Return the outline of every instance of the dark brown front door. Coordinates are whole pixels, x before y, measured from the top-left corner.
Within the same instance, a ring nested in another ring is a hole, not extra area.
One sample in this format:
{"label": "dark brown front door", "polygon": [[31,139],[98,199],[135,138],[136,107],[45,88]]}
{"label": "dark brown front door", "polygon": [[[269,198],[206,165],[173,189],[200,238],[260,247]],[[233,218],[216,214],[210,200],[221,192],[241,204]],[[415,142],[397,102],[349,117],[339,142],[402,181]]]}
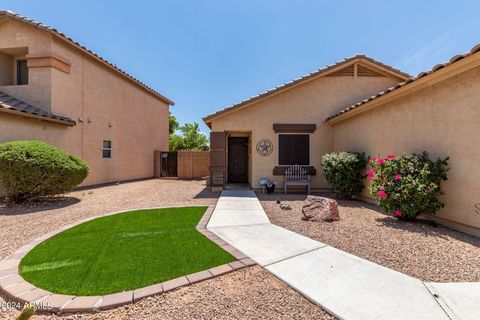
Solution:
{"label": "dark brown front door", "polygon": [[248,137],[228,137],[228,183],[248,183]]}

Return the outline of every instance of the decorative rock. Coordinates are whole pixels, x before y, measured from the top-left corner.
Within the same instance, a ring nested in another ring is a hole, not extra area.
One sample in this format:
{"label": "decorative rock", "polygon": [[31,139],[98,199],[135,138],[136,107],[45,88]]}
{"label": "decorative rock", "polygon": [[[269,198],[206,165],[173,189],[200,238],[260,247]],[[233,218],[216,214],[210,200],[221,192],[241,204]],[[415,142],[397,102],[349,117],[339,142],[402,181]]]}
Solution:
{"label": "decorative rock", "polygon": [[292,209],[291,205],[287,203],[284,203],[280,205],[280,208],[283,210],[292,210]]}
{"label": "decorative rock", "polygon": [[336,221],[340,219],[339,214],[337,202],[334,200],[327,198],[315,196],[308,196],[306,200],[303,202],[302,211],[303,215],[302,220],[317,221]]}

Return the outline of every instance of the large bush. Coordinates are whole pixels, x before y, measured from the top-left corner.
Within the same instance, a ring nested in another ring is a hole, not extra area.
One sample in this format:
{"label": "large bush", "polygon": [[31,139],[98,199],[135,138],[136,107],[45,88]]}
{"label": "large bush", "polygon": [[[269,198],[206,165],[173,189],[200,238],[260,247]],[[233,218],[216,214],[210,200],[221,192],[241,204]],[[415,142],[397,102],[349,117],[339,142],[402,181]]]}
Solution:
{"label": "large bush", "polygon": [[370,168],[368,171],[368,178],[373,179],[369,189],[371,195],[385,211],[394,215],[398,218],[404,220],[413,220],[420,214],[425,213],[434,214],[445,205],[438,198],[439,195],[443,194],[440,188],[441,181],[447,180],[448,162],[449,158],[439,159],[435,161],[430,160],[428,153],[424,152],[421,154],[406,155],[398,157],[394,155],[389,155],[385,158],[374,158],[370,160]]}
{"label": "large bush", "polygon": [[325,154],[322,158],[321,162],[326,180],[330,184],[337,195],[344,199],[349,199],[354,195],[360,193],[363,187],[363,181],[364,177],[363,172],[367,165],[367,160],[364,153],[342,152],[334,152],[336,153]]}
{"label": "large bush", "polygon": [[82,160],[74,156],[67,153],[60,149],[39,141],[17,141],[0,144],[0,180],[5,189],[7,199],[12,202],[22,202],[33,198],[51,196],[65,193],[71,191],[87,177],[89,169],[87,164]]}

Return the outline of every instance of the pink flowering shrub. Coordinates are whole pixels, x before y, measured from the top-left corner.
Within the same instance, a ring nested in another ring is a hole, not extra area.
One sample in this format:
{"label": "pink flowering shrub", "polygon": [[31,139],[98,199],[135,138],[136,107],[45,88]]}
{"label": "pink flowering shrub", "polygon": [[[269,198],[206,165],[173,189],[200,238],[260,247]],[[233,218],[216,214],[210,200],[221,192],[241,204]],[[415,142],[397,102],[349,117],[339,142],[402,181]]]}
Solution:
{"label": "pink flowering shrub", "polygon": [[388,155],[384,158],[372,158],[369,163],[369,168],[367,171],[367,178],[372,180],[369,190],[371,195],[386,212],[392,214],[399,219],[404,220],[412,220],[422,213],[434,214],[445,205],[439,201],[438,196],[443,194],[440,188],[441,181],[447,180],[448,162],[449,158],[439,159],[432,161],[427,153],[423,152],[421,155],[417,154],[398,156],[392,154]]}

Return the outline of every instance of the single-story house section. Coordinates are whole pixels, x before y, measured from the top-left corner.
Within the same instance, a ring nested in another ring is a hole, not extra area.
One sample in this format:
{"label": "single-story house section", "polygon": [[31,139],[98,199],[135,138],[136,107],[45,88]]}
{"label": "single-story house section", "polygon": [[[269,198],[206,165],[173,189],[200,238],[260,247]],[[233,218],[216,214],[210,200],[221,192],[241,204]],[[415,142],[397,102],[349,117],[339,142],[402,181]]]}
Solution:
{"label": "single-story house section", "polygon": [[82,185],[91,185],[119,181],[154,177],[154,151],[168,151],[168,123],[169,107],[173,102],[112,64],[53,28],[10,12],[0,12],[0,143],[17,140],[40,140],[59,147],[85,160],[90,165],[90,174]]}
{"label": "single-story house section", "polygon": [[[327,67],[203,118],[205,122],[211,129],[211,176],[213,188],[222,188],[226,183],[247,182],[254,188],[260,188],[259,179],[264,177],[274,180],[279,186],[283,185],[282,173],[288,165],[297,164],[305,166],[312,175],[312,187],[316,190],[329,187],[323,177],[320,162],[323,154],[334,151],[360,151],[372,156],[380,155],[429,152],[432,157],[450,157],[449,179],[443,183],[445,207],[437,213],[438,221],[464,231],[480,235],[480,140],[480,45],[466,54],[455,56],[447,63],[435,66],[432,70],[413,77],[364,56],[356,56]],[[362,196],[368,200],[368,192],[366,188]]]}
{"label": "single-story house section", "polygon": [[283,173],[288,166],[296,164],[305,166],[312,175],[312,189],[320,189],[329,187],[322,174],[320,164],[322,155],[334,150],[333,138],[334,134],[332,126],[324,122],[326,117],[339,110],[339,106],[352,104],[409,78],[409,75],[362,55],[357,55],[316,71],[208,116],[203,119],[211,129],[211,180],[213,187],[221,187],[227,183],[247,183],[256,188],[260,188],[259,179],[265,177],[275,181],[281,186],[283,183]]}

